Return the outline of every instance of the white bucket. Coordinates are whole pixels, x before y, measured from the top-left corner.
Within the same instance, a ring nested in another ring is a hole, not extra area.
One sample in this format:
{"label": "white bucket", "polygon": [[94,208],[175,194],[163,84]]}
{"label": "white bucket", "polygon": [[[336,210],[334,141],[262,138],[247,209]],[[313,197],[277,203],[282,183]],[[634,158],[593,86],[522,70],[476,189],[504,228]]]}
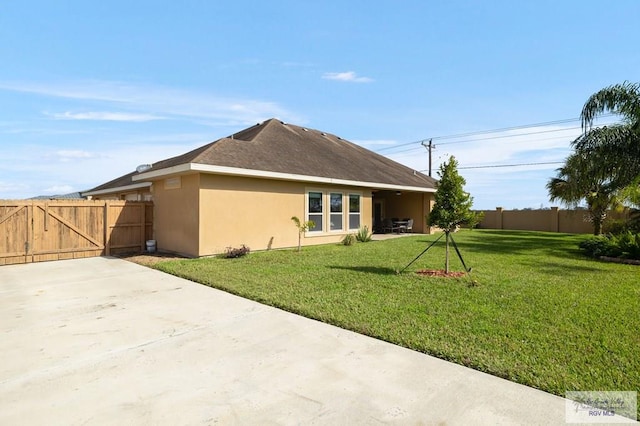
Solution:
{"label": "white bucket", "polygon": [[147,252],[152,253],[154,253],[156,250],[156,240],[147,240],[146,242],[146,246]]}

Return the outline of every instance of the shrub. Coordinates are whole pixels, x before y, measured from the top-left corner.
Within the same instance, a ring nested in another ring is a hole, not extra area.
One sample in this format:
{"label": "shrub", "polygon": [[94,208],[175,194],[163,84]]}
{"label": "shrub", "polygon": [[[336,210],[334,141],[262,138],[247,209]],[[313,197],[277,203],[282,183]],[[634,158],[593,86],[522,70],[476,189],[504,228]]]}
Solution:
{"label": "shrub", "polygon": [[483,219],[484,219],[485,213],[481,211],[474,211],[468,219],[461,223],[461,225],[470,229],[478,228]]}
{"label": "shrub", "polygon": [[605,236],[591,236],[591,237],[583,241],[579,244],[579,248],[583,250],[588,255],[594,257],[604,256],[608,256],[612,251],[611,243],[609,238]]}
{"label": "shrub", "polygon": [[598,236],[592,237],[580,243],[579,247],[586,252],[589,256],[596,257],[604,256],[611,257],[616,257],[632,259],[640,259],[640,234],[628,231],[618,235]]}
{"label": "shrub", "polygon": [[626,220],[608,220],[603,223],[603,227],[602,231],[606,234],[620,234],[626,232],[628,229],[628,224]]}
{"label": "shrub", "polygon": [[368,242],[372,240],[372,235],[367,226],[366,225],[362,227],[361,227],[355,235],[356,240],[359,242]]}
{"label": "shrub", "polygon": [[341,240],[341,244],[345,245],[346,246],[350,246],[356,243],[356,235],[352,234],[348,234]]}
{"label": "shrub", "polygon": [[243,244],[240,248],[227,247],[224,253],[220,257],[227,258],[237,258],[242,257],[246,255],[250,252],[250,248],[246,246]]}
{"label": "shrub", "polygon": [[611,237],[611,243],[616,247],[618,252],[617,257],[621,257],[631,259],[640,259],[640,234],[634,233],[628,231],[619,235],[615,235]]}

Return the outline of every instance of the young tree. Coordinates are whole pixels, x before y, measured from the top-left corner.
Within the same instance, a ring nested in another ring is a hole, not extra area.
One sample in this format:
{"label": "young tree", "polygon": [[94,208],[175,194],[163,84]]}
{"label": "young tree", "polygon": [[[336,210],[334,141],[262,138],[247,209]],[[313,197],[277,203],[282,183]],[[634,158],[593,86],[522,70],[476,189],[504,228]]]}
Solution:
{"label": "young tree", "polygon": [[445,273],[449,273],[449,247],[450,233],[456,229],[461,223],[473,220],[474,214],[471,210],[473,200],[469,193],[464,191],[463,187],[466,183],[465,179],[458,174],[457,167],[458,163],[452,155],[448,162],[443,163],[438,172],[439,180],[435,197],[435,204],[429,216],[428,226],[435,226],[445,231],[446,245]]}
{"label": "young tree", "polygon": [[310,229],[315,227],[315,222],[311,220],[305,222],[301,222],[299,218],[297,216],[293,216],[291,219],[295,224],[298,229],[298,252],[302,251],[301,250],[301,238],[302,234]]}

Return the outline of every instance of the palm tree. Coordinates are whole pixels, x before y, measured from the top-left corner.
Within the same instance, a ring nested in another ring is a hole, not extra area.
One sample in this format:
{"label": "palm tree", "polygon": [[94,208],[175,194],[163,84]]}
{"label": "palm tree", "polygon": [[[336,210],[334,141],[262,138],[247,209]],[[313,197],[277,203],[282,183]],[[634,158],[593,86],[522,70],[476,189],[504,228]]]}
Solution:
{"label": "palm tree", "polygon": [[[620,188],[633,184],[637,185],[640,174],[640,83],[625,82],[604,88],[591,96],[584,105],[581,114],[583,134],[572,143],[576,151],[591,156],[598,158],[598,167],[603,174],[610,174],[612,185]],[[605,112],[609,112],[620,115],[623,123],[599,128],[593,128],[594,120]]]}
{"label": "palm tree", "polygon": [[602,89],[591,96],[584,105],[581,114],[582,125],[584,132],[592,128],[594,120],[600,115],[608,111],[622,116],[625,122],[637,131],[640,130],[640,83],[635,83],[625,82],[621,84],[616,84]]}
{"label": "palm tree", "polygon": [[586,201],[589,214],[589,220],[594,224],[594,235],[599,235],[602,230],[602,224],[609,209],[618,205],[618,189],[612,182],[611,176],[603,171],[599,164],[599,159],[595,156],[576,152],[567,158],[564,166],[558,169],[558,174],[547,183],[547,187],[551,201],[559,200],[570,206],[577,206],[582,200]]}

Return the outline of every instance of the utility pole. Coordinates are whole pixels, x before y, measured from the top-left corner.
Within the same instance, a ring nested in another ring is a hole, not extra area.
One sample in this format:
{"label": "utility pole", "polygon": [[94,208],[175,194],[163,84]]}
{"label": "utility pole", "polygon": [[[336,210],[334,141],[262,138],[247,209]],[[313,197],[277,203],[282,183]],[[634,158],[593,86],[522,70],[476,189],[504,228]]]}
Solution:
{"label": "utility pole", "polygon": [[432,139],[429,139],[428,144],[425,144],[425,141],[421,141],[421,145],[425,147],[428,151],[429,160],[428,175],[430,178],[432,175],[432,151],[437,147],[432,143]]}

